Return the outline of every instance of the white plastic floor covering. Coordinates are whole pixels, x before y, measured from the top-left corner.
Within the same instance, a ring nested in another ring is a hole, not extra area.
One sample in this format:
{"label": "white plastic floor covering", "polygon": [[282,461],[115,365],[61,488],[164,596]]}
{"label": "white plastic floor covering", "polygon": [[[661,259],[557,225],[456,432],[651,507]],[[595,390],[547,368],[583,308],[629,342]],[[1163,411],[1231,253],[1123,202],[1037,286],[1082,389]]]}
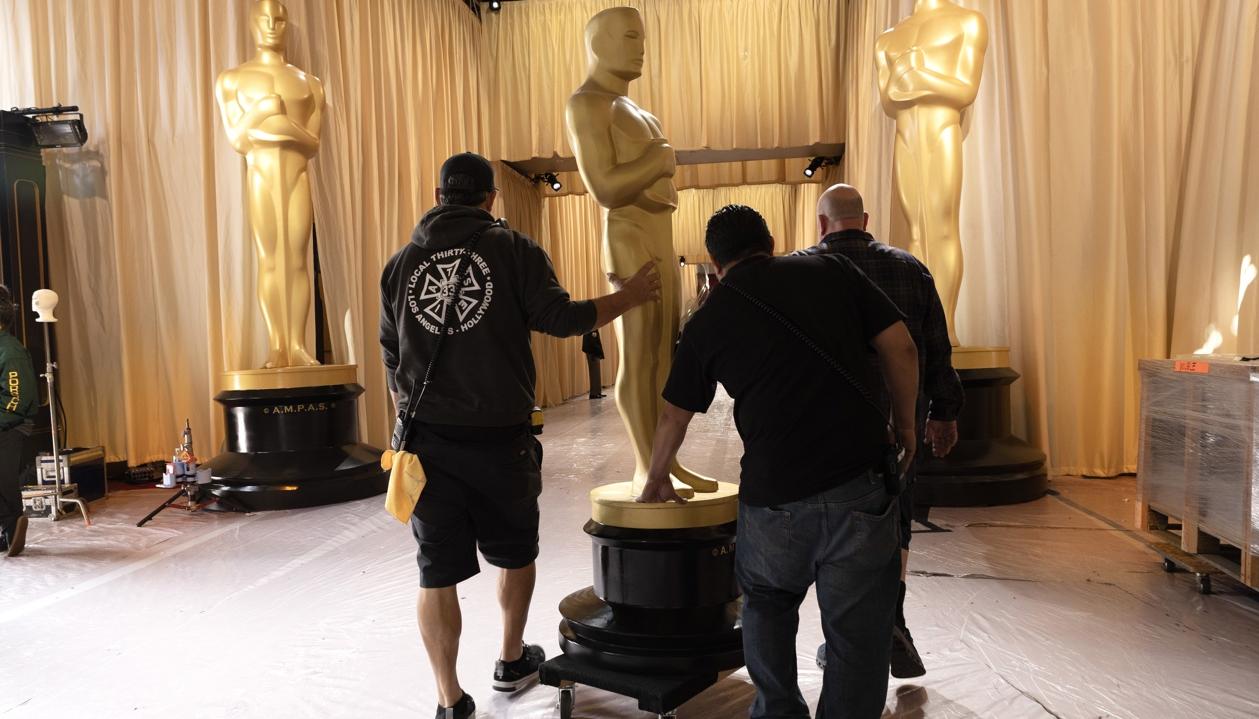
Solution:
{"label": "white plastic floor covering", "polygon": [[[122,491],[97,504],[91,529],[73,521],[33,523],[26,555],[0,561],[0,718],[431,717],[436,694],[415,626],[416,550],[408,529],[385,514],[381,498],[315,509],[250,515],[194,514],[169,509],[142,530],[133,524],[166,496],[165,490]],[[1259,717],[1259,599],[1223,582],[1214,596],[1199,596],[1188,574],[1165,575],[1155,554],[1131,534],[1102,521],[1125,522],[1131,513],[1132,480],[1063,480],[1054,482],[1060,496],[1006,508],[935,510],[931,518],[944,532],[916,534],[907,614],[930,672],[919,681],[891,683],[886,716],[945,718],[1134,717]],[[613,403],[577,400],[547,413],[540,575],[526,638],[556,654],[557,604],[565,594],[591,583],[586,494],[594,484],[623,479],[631,463]],[[489,690],[499,626],[494,573],[488,570],[462,586],[464,633],[459,667],[465,688],[479,701],[481,717],[556,717],[554,689],[540,685],[509,699]],[[727,400],[695,421],[682,455],[697,470],[735,479],[740,451]],[[679,717],[745,717],[754,691],[741,670],[681,708]],[[798,648],[801,689],[812,704],[822,679],[812,660],[821,635],[813,599],[803,606]],[[578,689],[577,717],[643,717],[633,701],[589,688]]]}

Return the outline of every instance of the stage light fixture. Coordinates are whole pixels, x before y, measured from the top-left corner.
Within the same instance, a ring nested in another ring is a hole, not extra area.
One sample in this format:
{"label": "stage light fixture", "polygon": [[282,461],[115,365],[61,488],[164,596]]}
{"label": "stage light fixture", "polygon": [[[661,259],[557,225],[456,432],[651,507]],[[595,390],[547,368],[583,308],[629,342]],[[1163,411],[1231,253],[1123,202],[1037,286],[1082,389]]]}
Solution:
{"label": "stage light fixture", "polygon": [[88,136],[82,116],[77,106],[62,106],[58,105],[50,108],[13,108],[11,112],[29,117],[31,121],[31,128],[38,146],[42,148],[55,148],[80,147],[86,143]]}
{"label": "stage light fixture", "polygon": [[492,0],[489,4],[491,12],[500,12],[502,5],[501,0]]}
{"label": "stage light fixture", "polygon": [[813,178],[818,170],[829,166],[838,165],[840,157],[831,157],[815,156],[810,161],[808,165],[802,173],[809,178]]}
{"label": "stage light fixture", "polygon": [[563,185],[555,174],[550,172],[546,172],[534,176],[533,180],[535,183],[540,182],[544,182],[549,185],[553,191],[558,192],[562,189]]}

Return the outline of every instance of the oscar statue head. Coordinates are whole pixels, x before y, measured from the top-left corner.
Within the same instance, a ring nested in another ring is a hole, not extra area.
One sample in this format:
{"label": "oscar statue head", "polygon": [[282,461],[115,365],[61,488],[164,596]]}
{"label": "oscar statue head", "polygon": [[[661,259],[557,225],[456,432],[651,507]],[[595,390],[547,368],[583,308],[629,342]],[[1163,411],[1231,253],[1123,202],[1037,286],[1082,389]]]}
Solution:
{"label": "oscar statue head", "polygon": [[259,50],[268,50],[282,54],[285,50],[285,35],[287,28],[287,8],[278,0],[260,0],[254,4],[251,16],[251,27],[256,45]]}
{"label": "oscar statue head", "polygon": [[630,7],[615,7],[603,11],[595,15],[586,26],[585,35],[588,61],[592,74],[597,70],[601,70],[628,82],[642,76],[645,52],[645,32],[642,17],[637,9]]}

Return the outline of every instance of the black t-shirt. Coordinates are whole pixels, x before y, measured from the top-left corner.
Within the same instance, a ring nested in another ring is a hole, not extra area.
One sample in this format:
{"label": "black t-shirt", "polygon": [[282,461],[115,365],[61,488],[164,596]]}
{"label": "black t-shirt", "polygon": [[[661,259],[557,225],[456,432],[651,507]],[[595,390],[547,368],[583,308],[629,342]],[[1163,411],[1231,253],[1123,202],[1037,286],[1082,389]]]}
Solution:
{"label": "black t-shirt", "polygon": [[[682,334],[663,396],[670,403],[688,411],[705,412],[710,407],[718,381],[735,400],[734,418],[744,444],[740,500],[751,506],[772,506],[800,500],[839,485],[865,471],[878,461],[887,443],[885,419],[841,375],[783,325],[727,287],[717,287],[691,319]],[[733,283],[787,317],[848,370],[871,394],[877,385],[866,356],[870,340],[903,317],[888,297],[845,257],[819,256],[748,259],[732,268],[721,284]]]}

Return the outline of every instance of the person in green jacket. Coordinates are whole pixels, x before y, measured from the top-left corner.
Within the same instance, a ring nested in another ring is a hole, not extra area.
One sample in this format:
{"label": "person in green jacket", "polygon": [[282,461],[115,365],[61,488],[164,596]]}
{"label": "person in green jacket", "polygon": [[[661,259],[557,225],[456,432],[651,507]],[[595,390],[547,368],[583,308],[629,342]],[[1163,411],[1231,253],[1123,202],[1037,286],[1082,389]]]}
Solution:
{"label": "person in green jacket", "polygon": [[16,317],[17,307],[7,286],[0,285],[0,551],[14,557],[24,550],[27,519],[24,515],[21,494],[21,476],[27,457],[27,450],[33,425],[32,419],[38,410],[38,397],[36,379],[28,351],[11,332]]}

